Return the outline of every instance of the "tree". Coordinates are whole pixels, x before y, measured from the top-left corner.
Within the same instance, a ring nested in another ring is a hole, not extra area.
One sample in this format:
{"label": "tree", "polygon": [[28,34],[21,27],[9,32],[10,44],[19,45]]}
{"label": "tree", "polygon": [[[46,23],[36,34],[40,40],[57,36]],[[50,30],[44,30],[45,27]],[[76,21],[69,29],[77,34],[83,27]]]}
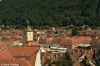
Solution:
{"label": "tree", "polygon": [[57,66],[71,66],[72,64],[72,62],[68,53],[67,53],[61,57],[58,61],[57,61],[53,63]]}
{"label": "tree", "polygon": [[6,25],[15,25],[20,24],[21,26],[25,25],[25,22],[22,21],[24,21],[28,18],[32,22],[32,26],[37,28],[41,26],[44,27],[47,25],[51,27],[61,27],[65,26],[63,27],[73,24],[75,26],[81,26],[85,24],[85,25],[94,26],[100,26],[100,19],[99,15],[100,11],[100,1],[98,0],[62,0],[64,1],[60,0],[50,0],[52,1],[45,0],[47,1],[43,0],[37,0],[39,1],[33,0],[19,0],[15,1],[11,0],[7,1],[9,0],[2,0],[2,2],[0,2],[0,21],[1,19],[3,24],[4,23]]}
{"label": "tree", "polygon": [[78,35],[78,32],[76,28],[73,28],[72,31],[72,36]]}

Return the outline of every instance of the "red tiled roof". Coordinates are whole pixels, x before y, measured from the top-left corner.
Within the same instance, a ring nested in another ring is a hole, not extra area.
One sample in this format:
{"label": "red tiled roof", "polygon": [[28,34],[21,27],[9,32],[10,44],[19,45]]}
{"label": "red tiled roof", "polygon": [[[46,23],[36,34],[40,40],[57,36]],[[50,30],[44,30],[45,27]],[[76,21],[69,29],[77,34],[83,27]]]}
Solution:
{"label": "red tiled roof", "polygon": [[[24,46],[22,47],[10,47],[9,50],[11,53],[13,57],[13,58],[17,58],[20,57],[18,58],[23,57],[21,58],[27,57],[31,59],[28,60],[16,59],[12,60],[14,59],[8,59],[2,60],[0,61],[0,65],[3,64],[11,64],[9,65],[14,64],[20,64],[20,66],[34,66],[35,65],[35,61],[38,49],[39,49],[39,46]],[[8,55],[9,53],[5,54]],[[8,57],[10,56],[6,56]]]}
{"label": "red tiled roof", "polygon": [[35,45],[39,45],[34,41],[33,41],[29,42],[29,44],[30,46]]}
{"label": "red tiled roof", "polygon": [[62,39],[59,38],[54,38],[53,40],[53,44],[60,44],[60,40]]}
{"label": "red tiled roof", "polygon": [[5,45],[5,47],[11,44],[11,42],[5,41],[1,42],[0,43],[0,47],[4,47]]}
{"label": "red tiled roof", "polygon": [[22,36],[16,35],[11,38],[15,39],[19,39],[23,37]]}
{"label": "red tiled roof", "polygon": [[9,66],[13,65],[11,64],[16,64],[16,66],[18,65],[21,66],[33,66],[29,64],[31,63],[26,62],[28,61],[22,60],[3,60],[1,61],[0,62],[0,66],[3,64],[9,64]]}
{"label": "red tiled roof", "polygon": [[12,54],[14,57],[19,57],[17,56],[22,57],[26,56],[29,57],[33,54],[37,52],[35,51],[39,49],[39,47],[31,47],[25,46],[23,47],[10,47],[9,49]]}
{"label": "red tiled roof", "polygon": [[53,40],[53,38],[48,38],[46,41],[47,44],[52,44]]}
{"label": "red tiled roof", "polygon": [[68,38],[61,38],[60,44],[71,44],[71,40]]}
{"label": "red tiled roof", "polygon": [[60,44],[74,44],[87,43],[88,44],[89,43],[93,40],[92,39],[91,37],[86,37],[80,36],[82,37],[78,37],[68,38],[61,38]]}
{"label": "red tiled roof", "polygon": [[0,58],[3,59],[9,59],[13,58],[13,57],[10,51],[6,49],[2,50],[0,50]]}

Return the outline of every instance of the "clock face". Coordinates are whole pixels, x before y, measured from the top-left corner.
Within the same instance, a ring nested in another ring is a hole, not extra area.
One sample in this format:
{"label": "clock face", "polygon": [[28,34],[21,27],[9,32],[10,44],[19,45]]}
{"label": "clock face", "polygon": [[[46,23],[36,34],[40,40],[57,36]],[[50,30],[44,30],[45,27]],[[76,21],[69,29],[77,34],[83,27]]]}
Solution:
{"label": "clock face", "polygon": [[27,41],[32,41],[33,39],[33,32],[27,32]]}

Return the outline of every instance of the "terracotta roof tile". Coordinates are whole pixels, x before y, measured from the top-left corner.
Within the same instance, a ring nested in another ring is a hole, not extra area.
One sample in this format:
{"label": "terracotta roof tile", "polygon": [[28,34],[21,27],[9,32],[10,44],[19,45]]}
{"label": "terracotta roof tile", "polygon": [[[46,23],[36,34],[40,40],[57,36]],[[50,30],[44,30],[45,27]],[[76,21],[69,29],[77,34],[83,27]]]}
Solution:
{"label": "terracotta roof tile", "polygon": [[74,44],[87,43],[88,44],[89,43],[93,40],[92,39],[91,37],[86,37],[80,36],[82,37],[78,37],[68,38],[61,38],[60,44]]}
{"label": "terracotta roof tile", "polygon": [[21,39],[22,37],[23,36],[16,35],[11,38],[16,39]]}
{"label": "terracotta roof tile", "polygon": [[0,47],[5,47],[12,44],[11,43],[10,41],[2,41],[4,42],[0,42]]}
{"label": "terracotta roof tile", "polygon": [[53,40],[53,38],[49,38],[46,40],[46,44],[52,44]]}
{"label": "terracotta roof tile", "polygon": [[0,60],[0,65],[7,64],[10,66],[14,64],[16,64],[16,66],[20,65],[21,66],[31,66],[33,65],[29,65],[26,61],[25,63],[25,60],[2,60],[1,62]]}
{"label": "terracotta roof tile", "polygon": [[13,58],[13,57],[10,51],[6,49],[2,50],[0,50],[0,58],[3,59],[9,59]]}
{"label": "terracotta roof tile", "polygon": [[14,57],[26,57],[24,56],[29,57],[33,54],[37,52],[35,51],[39,49],[39,47],[30,47],[24,46],[26,47],[10,47],[9,49],[10,51]]}
{"label": "terracotta roof tile", "polygon": [[[26,60],[19,59],[12,59],[0,60],[0,65],[3,64],[11,64],[9,65],[14,64],[18,64],[16,65],[20,64],[20,66],[34,66],[35,65],[35,61],[38,49],[39,49],[39,46],[25,46],[21,47],[10,47],[9,50],[11,53],[13,57],[14,58],[27,58],[25,57],[31,58]],[[8,58],[10,56],[8,54],[10,53],[5,54],[7,55]]]}

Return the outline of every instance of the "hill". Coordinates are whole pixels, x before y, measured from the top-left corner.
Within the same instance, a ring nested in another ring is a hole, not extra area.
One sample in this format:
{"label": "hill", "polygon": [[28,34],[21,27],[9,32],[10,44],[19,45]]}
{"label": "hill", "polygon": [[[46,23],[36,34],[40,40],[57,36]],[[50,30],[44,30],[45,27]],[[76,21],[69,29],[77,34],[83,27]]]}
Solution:
{"label": "hill", "polygon": [[0,24],[11,25],[18,25],[18,24],[22,26],[25,26],[26,24],[25,20],[28,19],[30,20],[32,26],[36,27],[41,26],[52,26],[56,27],[61,26],[59,27],[70,25],[72,24],[76,26],[86,25],[93,26],[100,26],[100,1],[98,0],[3,0],[1,1],[0,2]]}

